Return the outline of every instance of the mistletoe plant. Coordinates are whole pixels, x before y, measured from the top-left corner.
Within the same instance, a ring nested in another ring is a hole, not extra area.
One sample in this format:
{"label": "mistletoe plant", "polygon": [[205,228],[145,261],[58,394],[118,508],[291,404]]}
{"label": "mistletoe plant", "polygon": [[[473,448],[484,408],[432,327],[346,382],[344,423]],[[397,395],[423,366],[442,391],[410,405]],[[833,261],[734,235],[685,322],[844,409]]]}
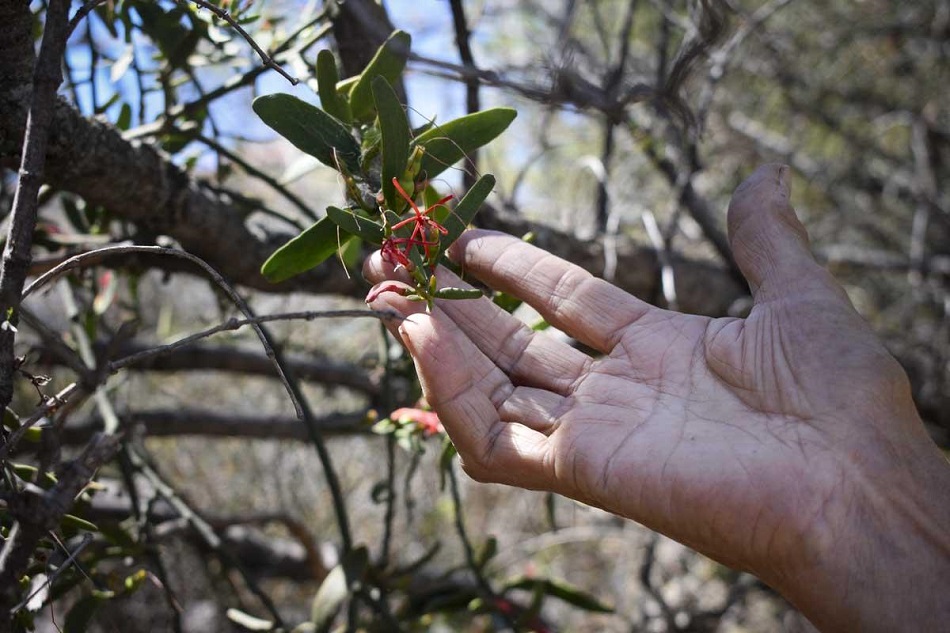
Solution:
{"label": "mistletoe plant", "polygon": [[334,56],[325,49],[317,57],[317,85],[322,109],[285,93],[257,97],[252,106],[263,121],[297,147],[338,171],[343,177],[346,205],[327,207],[326,216],[276,251],[262,266],[262,275],[276,283],[312,268],[338,252],[357,253],[361,242],[377,245],[386,261],[405,268],[414,280],[414,289],[393,285],[382,286],[382,291],[397,291],[431,306],[434,298],[457,299],[479,296],[479,291],[460,288],[437,288],[436,266],[445,262],[444,252],[463,232],[495,185],[494,176],[482,175],[452,209],[448,206],[455,196],[440,196],[430,182],[441,173],[503,132],[517,114],[510,108],[495,108],[475,113],[441,124],[431,122],[413,130],[393,87],[403,74],[412,41],[407,33],[397,30],[387,39],[361,74],[340,82]]}

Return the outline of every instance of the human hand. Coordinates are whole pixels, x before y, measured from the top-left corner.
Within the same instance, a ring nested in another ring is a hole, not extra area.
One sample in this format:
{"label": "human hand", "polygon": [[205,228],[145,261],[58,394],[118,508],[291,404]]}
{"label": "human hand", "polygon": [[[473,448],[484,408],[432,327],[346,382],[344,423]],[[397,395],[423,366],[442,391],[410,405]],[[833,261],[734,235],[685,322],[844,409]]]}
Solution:
{"label": "human hand", "polygon": [[[653,307],[572,265],[507,235],[468,231],[450,253],[467,273],[532,305],[548,322],[604,355],[595,359],[544,333],[535,333],[487,300],[438,302],[431,314],[395,293],[380,293],[371,306],[407,315],[396,330],[415,360],[425,392],[458,449],[465,470],[477,480],[554,491],[638,521],[731,566],[752,571],[783,592],[819,625],[871,630],[888,622],[869,612],[854,595],[832,600],[834,587],[882,587],[854,574],[888,574],[855,566],[875,554],[875,539],[903,543],[889,528],[913,532],[918,541],[900,544],[900,551],[919,551],[921,538],[948,557],[947,468],[916,415],[905,374],[853,308],[841,287],[811,256],[805,231],[790,206],[786,166],[763,166],[737,190],[727,217],[735,258],[754,291],[754,307],[746,319],[687,316]],[[400,277],[378,254],[368,261],[364,273],[373,282]],[[929,557],[917,571],[950,580],[950,558]],[[447,285],[461,285],[445,271],[438,278]]]}

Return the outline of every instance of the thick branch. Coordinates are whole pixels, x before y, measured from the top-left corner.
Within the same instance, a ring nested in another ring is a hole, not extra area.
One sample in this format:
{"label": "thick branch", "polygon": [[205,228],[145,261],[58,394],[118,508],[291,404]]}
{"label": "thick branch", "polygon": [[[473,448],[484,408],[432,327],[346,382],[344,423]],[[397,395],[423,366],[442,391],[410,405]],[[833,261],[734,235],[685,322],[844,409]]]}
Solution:
{"label": "thick branch", "polygon": [[[268,233],[262,228],[251,228],[226,197],[217,194],[192,179],[153,147],[124,140],[118,130],[103,122],[87,120],[66,101],[58,100],[48,154],[48,183],[58,189],[75,193],[93,205],[100,205],[149,232],[172,236],[187,250],[206,261],[232,281],[250,287],[272,291],[304,290],[353,295],[360,294],[360,284],[348,278],[339,262],[331,261],[312,271],[275,286],[260,276],[260,266],[276,249],[290,238],[289,234]],[[0,101],[0,160],[8,162],[3,150],[22,134],[22,116]]]}
{"label": "thick branch", "polygon": [[[307,442],[310,438],[305,426],[297,418],[260,415],[254,416],[222,413],[221,411],[177,409],[134,412],[118,415],[122,428],[141,429],[148,437],[191,436],[255,439],[287,440]],[[337,413],[315,418],[315,422],[325,437],[370,433],[366,412]],[[66,425],[61,432],[60,441],[65,445],[77,445],[86,442],[103,424],[101,418],[93,417],[82,421]]]}
{"label": "thick branch", "polygon": [[[198,344],[175,351],[172,355],[152,356],[126,366],[126,369],[165,372],[194,371],[217,371],[268,376],[275,376],[273,366],[266,356],[253,350],[235,347],[205,344]],[[372,396],[378,394],[380,388],[378,378],[370,372],[358,366],[334,360],[313,358],[312,354],[288,355],[288,363],[300,379],[325,384],[329,386],[342,386]],[[94,346],[98,358],[107,353],[117,358],[130,357],[152,348],[148,345],[140,342],[128,342],[115,346],[103,341]],[[39,366],[65,364],[63,357],[45,341],[38,357],[31,357]]]}

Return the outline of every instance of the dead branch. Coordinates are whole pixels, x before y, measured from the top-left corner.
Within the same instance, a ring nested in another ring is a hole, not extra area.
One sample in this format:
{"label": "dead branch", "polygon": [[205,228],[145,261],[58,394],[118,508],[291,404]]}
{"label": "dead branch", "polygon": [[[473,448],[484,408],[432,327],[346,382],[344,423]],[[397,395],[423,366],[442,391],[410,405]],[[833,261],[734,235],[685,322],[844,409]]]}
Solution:
{"label": "dead branch", "polygon": [[[132,432],[140,432],[148,437],[193,436],[225,438],[284,440],[306,442],[310,440],[306,429],[297,418],[282,416],[231,414],[215,410],[176,409],[129,412],[117,414],[122,428]],[[349,413],[335,413],[318,417],[315,421],[323,435],[330,437],[369,433],[368,411]],[[88,440],[103,424],[101,417],[95,416],[63,426],[59,440],[65,445],[78,445]]]}

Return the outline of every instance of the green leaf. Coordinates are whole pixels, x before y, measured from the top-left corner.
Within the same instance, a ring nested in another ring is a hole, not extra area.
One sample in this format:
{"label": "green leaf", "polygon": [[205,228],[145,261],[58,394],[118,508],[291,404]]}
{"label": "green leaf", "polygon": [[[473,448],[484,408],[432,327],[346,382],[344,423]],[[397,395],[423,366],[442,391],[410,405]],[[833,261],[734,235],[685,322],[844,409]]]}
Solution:
{"label": "green leaf", "polygon": [[300,234],[289,241],[272,254],[261,268],[262,275],[271,283],[278,283],[313,268],[332,256],[343,243],[351,237],[340,235],[336,224],[328,217],[324,217]]}
{"label": "green leaf", "polygon": [[319,632],[330,630],[333,620],[343,603],[349,595],[354,585],[362,579],[368,563],[368,553],[365,547],[359,547],[345,554],[340,564],[333,568],[326,577],[315,595],[311,608],[311,621],[315,626],[315,630]]}
{"label": "green leaf", "polygon": [[348,269],[354,269],[360,261],[362,253],[362,244],[360,239],[350,239],[343,244],[340,250],[340,257],[344,265]]}
{"label": "green leaf", "polygon": [[479,290],[472,288],[445,287],[432,293],[435,298],[452,300],[475,299],[483,297],[483,293]]}
{"label": "green leaf", "polygon": [[351,93],[353,88],[360,79],[360,75],[355,75],[339,81],[336,86],[337,92],[347,95]]}
{"label": "green leaf", "polygon": [[477,180],[442,223],[449,232],[440,239],[440,244],[443,251],[456,241],[472,221],[479,208],[491,192],[495,184],[494,176],[487,174]]}
{"label": "green leaf", "polygon": [[21,425],[20,419],[14,411],[8,407],[6,407],[3,413],[2,425],[8,429],[13,430],[18,429]]}
{"label": "green leaf", "polygon": [[510,108],[493,108],[488,110],[467,115],[441,125],[435,125],[430,129],[415,138],[414,143],[425,146],[426,152],[422,162],[422,167],[430,179],[438,175],[470,153],[492,141],[504,131],[516,117],[517,112]]}
{"label": "green leaf", "polygon": [[453,459],[458,454],[456,448],[447,435],[443,439],[442,451],[439,458],[440,479],[440,490],[444,492],[447,479],[447,471],[453,467]]}
{"label": "green leaf", "polygon": [[522,305],[523,301],[509,294],[500,291],[496,291],[492,299],[494,303],[510,314]]}
{"label": "green leaf", "polygon": [[131,4],[139,15],[141,24],[140,28],[157,46],[172,67],[181,67],[186,65],[189,58],[195,50],[199,42],[207,33],[207,24],[197,21],[189,10],[181,6],[175,6],[166,10],[160,3],[140,0]]}
{"label": "green leaf", "polygon": [[330,205],[327,209],[327,217],[349,235],[356,236],[369,243],[376,245],[381,245],[384,238],[383,228],[365,214],[351,209],[342,209]]}
{"label": "green leaf", "polygon": [[45,471],[41,474],[38,468],[32,465],[20,463],[12,463],[11,466],[16,476],[25,481],[34,483],[47,490],[55,486],[58,482],[56,476],[51,472]]}
{"label": "green leaf", "polygon": [[99,532],[99,528],[94,524],[86,520],[71,514],[64,514],[61,520],[61,526],[65,527],[66,526],[92,532]]}
{"label": "green leaf", "polygon": [[505,585],[505,590],[520,589],[535,591],[540,587],[546,594],[559,599],[586,611],[605,613],[613,613],[613,608],[606,605],[587,593],[565,582],[557,580],[521,577],[513,580]]}
{"label": "green leaf", "polygon": [[382,140],[382,162],[381,166],[382,188],[388,207],[395,210],[400,209],[399,198],[392,182],[393,178],[401,179],[406,169],[409,157],[410,127],[405,111],[394,90],[384,78],[378,77],[372,81],[372,90],[377,112]]}
{"label": "green leaf", "polygon": [[411,38],[409,34],[398,29],[384,42],[362,73],[350,92],[350,105],[353,118],[357,120],[367,121],[373,118],[373,107],[372,82],[377,77],[382,77],[392,84],[397,82],[407,62],[411,45]]}
{"label": "green leaf", "polygon": [[551,326],[546,320],[542,318],[530,326],[531,330],[538,332],[546,330]]}
{"label": "green leaf", "polygon": [[132,110],[128,103],[123,103],[116,121],[116,127],[124,132],[129,129],[131,125]]}
{"label": "green leaf", "polygon": [[359,171],[360,146],[341,122],[322,110],[289,94],[272,94],[256,98],[252,104],[253,109],[264,122],[299,149],[313,156],[328,166],[337,167],[334,152],[351,172]]}
{"label": "green leaf", "polygon": [[324,49],[317,56],[316,68],[319,94],[322,107],[329,114],[345,123],[351,123],[351,116],[349,106],[344,95],[337,92],[336,85],[339,79],[335,58],[331,51]]}

